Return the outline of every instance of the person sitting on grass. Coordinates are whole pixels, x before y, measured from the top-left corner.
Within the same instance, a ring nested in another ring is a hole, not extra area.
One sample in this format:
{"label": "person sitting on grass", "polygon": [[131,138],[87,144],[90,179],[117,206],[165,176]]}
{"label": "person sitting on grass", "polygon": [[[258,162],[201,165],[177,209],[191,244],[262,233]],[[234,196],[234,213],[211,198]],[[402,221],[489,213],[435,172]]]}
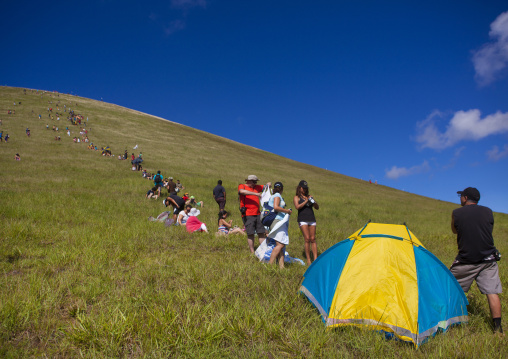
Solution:
{"label": "person sitting on grass", "polygon": [[190,205],[186,205],[183,211],[180,212],[177,219],[176,225],[178,225],[185,226],[187,221],[189,217],[189,213],[192,208],[192,206]]}
{"label": "person sitting on grass", "polygon": [[240,234],[244,234],[245,232],[237,226],[233,227],[232,224],[232,220],[226,221],[226,219],[229,213],[228,212],[224,210],[220,210],[218,214],[218,232],[215,234],[219,235]]}
{"label": "person sitting on grass", "polygon": [[208,233],[207,228],[205,223],[203,223],[197,219],[197,217],[200,213],[199,209],[193,208],[189,211],[189,217],[186,223],[186,228],[187,232],[191,233],[198,232],[204,232]]}
{"label": "person sitting on grass", "polygon": [[176,183],[176,192],[180,192],[184,190],[185,188],[180,182],[180,180],[177,180]]}
{"label": "person sitting on grass", "polygon": [[157,199],[158,197],[157,191],[157,187],[152,187],[147,193],[145,197],[148,199],[152,198]]}
{"label": "person sitting on grass", "polygon": [[20,155],[18,154],[20,153],[16,153],[15,155],[15,159],[16,161],[20,161],[21,159]]}
{"label": "person sitting on grass", "polygon": [[196,201],[195,197],[194,196],[190,196],[190,197],[186,202],[186,204],[190,204],[190,205],[198,207],[198,206],[202,208],[204,207],[204,202],[202,201]]}

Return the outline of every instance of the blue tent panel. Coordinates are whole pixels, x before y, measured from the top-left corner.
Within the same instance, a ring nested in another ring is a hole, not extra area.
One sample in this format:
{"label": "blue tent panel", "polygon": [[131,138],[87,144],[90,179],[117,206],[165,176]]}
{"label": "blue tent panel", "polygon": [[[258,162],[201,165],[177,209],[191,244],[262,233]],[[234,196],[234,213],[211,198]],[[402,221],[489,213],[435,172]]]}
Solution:
{"label": "blue tent panel", "polygon": [[[352,247],[356,241],[347,239],[338,243],[331,247],[319,256],[311,265],[304,274],[304,279],[301,286],[300,291],[307,296],[312,303],[316,306],[322,316],[323,322],[327,319],[339,279]],[[316,265],[321,268],[318,270],[312,270]]]}
{"label": "blue tent panel", "polygon": [[458,283],[449,270],[445,267],[441,261],[430,252],[424,248],[415,246],[414,249],[418,280],[419,302],[418,304],[419,308],[418,324],[419,328],[419,339],[423,341],[434,334],[439,330],[445,330],[451,325],[463,322],[467,322],[467,309],[468,301],[463,291]]}

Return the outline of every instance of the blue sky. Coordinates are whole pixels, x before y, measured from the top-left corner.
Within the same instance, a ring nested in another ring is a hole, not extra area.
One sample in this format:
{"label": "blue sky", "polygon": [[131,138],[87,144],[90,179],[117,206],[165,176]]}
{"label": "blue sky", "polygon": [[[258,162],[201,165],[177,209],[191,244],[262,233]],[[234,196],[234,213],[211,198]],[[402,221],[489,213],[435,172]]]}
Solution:
{"label": "blue sky", "polygon": [[[469,186],[476,186],[483,196],[479,203],[508,214],[508,71],[508,2],[501,1],[275,1],[169,0],[165,1],[31,1],[1,2],[0,45],[0,85],[53,90],[111,102],[196,128],[287,157],[347,175],[434,198],[457,203],[456,191]],[[277,136],[265,137],[267,127]]]}

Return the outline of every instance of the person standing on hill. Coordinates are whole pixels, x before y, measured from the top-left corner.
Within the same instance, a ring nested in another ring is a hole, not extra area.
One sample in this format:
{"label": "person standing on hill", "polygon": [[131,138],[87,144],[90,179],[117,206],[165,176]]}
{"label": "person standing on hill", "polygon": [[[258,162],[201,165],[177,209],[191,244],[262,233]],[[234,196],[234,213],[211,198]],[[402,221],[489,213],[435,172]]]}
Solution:
{"label": "person standing on hill", "polygon": [[176,195],[177,193],[176,188],[176,184],[177,183],[173,182],[173,177],[169,177],[169,179],[166,185],[166,189],[167,188],[169,194]]}
{"label": "person standing on hill", "polygon": [[288,227],[289,223],[288,219],[278,230],[273,231],[278,222],[283,221],[284,217],[292,214],[292,210],[285,208],[286,204],[282,196],[283,190],[283,186],[282,182],[275,182],[273,189],[273,194],[270,198],[268,204],[277,214],[270,227],[270,231],[269,235],[276,243],[275,247],[274,247],[270,256],[269,263],[272,264],[278,261],[280,269],[284,269],[285,246],[289,244]]}
{"label": "person standing on hill", "polygon": [[222,180],[218,180],[217,185],[213,190],[213,196],[215,200],[219,206],[220,211],[224,210],[226,202],[226,191],[224,187],[222,185]]}
{"label": "person standing on hill", "polygon": [[316,229],[316,221],[313,209],[319,210],[319,206],[312,196],[309,195],[309,189],[308,184],[305,180],[301,180],[296,189],[296,194],[294,197],[293,202],[295,207],[298,211],[298,216],[297,220],[298,222],[305,241],[305,252],[308,266],[312,263],[310,253],[312,249],[313,260],[316,260],[317,256]]}
{"label": "person standing on hill", "polygon": [[468,292],[471,285],[475,279],[481,293],[486,295],[493,320],[494,332],[504,336],[501,321],[501,304],[499,295],[502,291],[497,262],[500,258],[499,253],[495,247],[492,234],[494,222],[493,214],[490,208],[476,204],[480,199],[480,192],[475,188],[469,187],[459,192],[461,207],[452,211],[451,229],[453,233],[457,234],[458,254],[450,269],[462,288],[464,292]]}
{"label": "person standing on hill", "polygon": [[[257,232],[260,244],[266,239],[265,229],[260,218],[260,212],[259,208],[260,204],[260,198],[264,187],[256,183],[260,180],[254,175],[249,175],[245,181],[247,183],[238,185],[238,192],[240,199],[240,210],[247,234],[248,245],[251,253],[255,253],[254,246],[254,237]],[[269,181],[267,185],[272,186]]]}
{"label": "person standing on hill", "polygon": [[153,177],[154,185],[157,189],[158,194],[160,197],[160,193],[161,189],[160,189],[163,185],[163,177],[160,170],[158,170],[156,175]]}

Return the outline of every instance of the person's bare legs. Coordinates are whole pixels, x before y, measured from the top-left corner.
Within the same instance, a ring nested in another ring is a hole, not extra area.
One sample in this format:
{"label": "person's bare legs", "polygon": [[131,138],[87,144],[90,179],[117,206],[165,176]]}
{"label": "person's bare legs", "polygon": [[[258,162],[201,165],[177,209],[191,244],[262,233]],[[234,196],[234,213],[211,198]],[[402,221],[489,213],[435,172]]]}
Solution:
{"label": "person's bare legs", "polygon": [[501,316],[501,303],[498,294],[486,294],[488,301],[492,317],[493,318],[500,318]]}
{"label": "person's bare legs", "polygon": [[285,251],[285,247],[283,247],[281,251],[279,253],[279,267],[280,269],[284,269],[284,263]]}
{"label": "person's bare legs", "polygon": [[260,244],[264,243],[262,242],[265,241],[266,237],[264,233],[262,234],[258,234],[259,244]]}
{"label": "person's bare legs", "polygon": [[317,251],[316,234],[316,226],[309,226],[309,234],[310,244],[313,255],[313,260],[314,262],[317,258]]}
{"label": "person's bare legs", "polygon": [[307,225],[304,225],[300,226],[301,231],[304,237],[305,243],[305,253],[307,262],[307,266],[311,264],[310,251],[311,243],[310,239],[310,235],[309,226]]}
{"label": "person's bare legs", "polygon": [[255,235],[253,234],[251,235],[247,235],[247,240],[250,252],[253,253],[255,252],[254,247],[254,237]]}
{"label": "person's bare legs", "polygon": [[491,313],[494,323],[494,331],[498,334],[504,336],[502,329],[501,320],[501,304],[500,299],[498,294],[486,294],[487,297]]}
{"label": "person's bare legs", "polygon": [[[269,264],[273,264],[279,256],[281,252],[281,251],[284,247],[284,244],[277,242],[276,241],[276,245],[273,249],[270,257]],[[280,268],[283,268],[284,266],[283,257],[282,259],[282,266],[280,263],[280,258],[279,260],[279,264]]]}

